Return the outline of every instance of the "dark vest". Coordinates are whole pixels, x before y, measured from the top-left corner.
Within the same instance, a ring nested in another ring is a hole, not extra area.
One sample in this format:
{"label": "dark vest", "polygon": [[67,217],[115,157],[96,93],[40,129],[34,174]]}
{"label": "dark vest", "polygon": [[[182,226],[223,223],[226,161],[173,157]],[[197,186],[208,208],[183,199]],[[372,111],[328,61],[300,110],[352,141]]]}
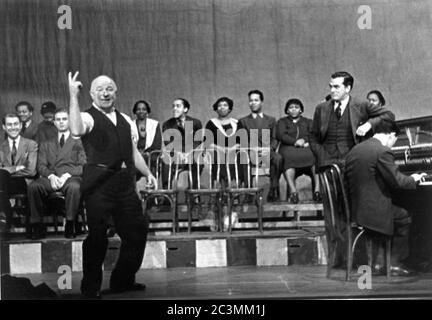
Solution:
{"label": "dark vest", "polygon": [[132,148],[131,129],[129,124],[119,112],[115,109],[117,120],[117,125],[113,124],[110,119],[95,108],[92,107],[86,111],[94,118],[94,126],[91,132],[82,137],[82,141],[87,157],[87,164],[92,165],[102,164],[103,165],[113,169],[119,169],[124,161],[127,168],[132,170],[134,167]]}
{"label": "dark vest", "polygon": [[336,114],[333,110],[330,116],[326,139],[325,138],[324,147],[330,155],[332,155],[338,158],[344,157],[348,152],[355,144],[350,121],[350,111],[348,105],[345,110],[340,119],[337,118]]}

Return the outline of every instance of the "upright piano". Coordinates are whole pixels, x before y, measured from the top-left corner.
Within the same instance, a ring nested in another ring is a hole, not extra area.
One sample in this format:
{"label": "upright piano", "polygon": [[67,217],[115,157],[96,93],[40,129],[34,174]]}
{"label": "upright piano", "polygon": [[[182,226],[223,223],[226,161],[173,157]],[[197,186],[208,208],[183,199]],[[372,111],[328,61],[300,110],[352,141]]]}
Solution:
{"label": "upright piano", "polygon": [[401,190],[397,192],[396,203],[406,208],[412,213],[412,218],[409,262],[416,266],[427,270],[432,271],[432,116],[428,116],[396,121],[401,130],[401,133],[395,145],[392,149],[395,155],[396,161],[401,171],[406,174],[419,173],[424,172],[428,174],[424,180],[418,185],[416,190]]}

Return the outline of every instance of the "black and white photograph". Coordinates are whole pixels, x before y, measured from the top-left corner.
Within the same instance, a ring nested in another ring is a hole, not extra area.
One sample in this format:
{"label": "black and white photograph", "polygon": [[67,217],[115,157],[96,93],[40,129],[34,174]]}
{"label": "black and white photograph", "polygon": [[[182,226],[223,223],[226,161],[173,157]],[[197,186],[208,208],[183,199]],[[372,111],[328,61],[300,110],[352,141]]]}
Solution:
{"label": "black and white photograph", "polygon": [[276,319],[287,300],[431,300],[432,292],[432,0],[0,0],[0,234],[1,270],[0,300],[141,300],[155,312],[153,319],[257,318]]}

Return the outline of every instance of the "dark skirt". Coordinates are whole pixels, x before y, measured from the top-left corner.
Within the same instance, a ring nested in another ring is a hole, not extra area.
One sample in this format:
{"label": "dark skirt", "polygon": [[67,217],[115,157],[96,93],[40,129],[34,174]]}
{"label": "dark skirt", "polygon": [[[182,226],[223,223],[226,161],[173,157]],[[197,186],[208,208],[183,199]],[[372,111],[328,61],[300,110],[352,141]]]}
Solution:
{"label": "dark skirt", "polygon": [[284,160],[284,171],[290,168],[301,168],[313,166],[315,162],[314,156],[310,148],[300,148],[292,146],[286,145],[280,145],[279,152],[282,156]]}

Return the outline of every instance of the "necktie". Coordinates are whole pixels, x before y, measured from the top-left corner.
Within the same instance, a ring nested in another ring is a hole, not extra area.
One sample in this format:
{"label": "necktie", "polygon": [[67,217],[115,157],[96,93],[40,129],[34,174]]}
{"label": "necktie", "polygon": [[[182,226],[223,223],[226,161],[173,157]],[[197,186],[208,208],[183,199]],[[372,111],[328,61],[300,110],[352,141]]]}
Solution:
{"label": "necktie", "polygon": [[65,134],[62,134],[60,140],[60,147],[62,148],[64,145],[65,140],[64,135]]}
{"label": "necktie", "polygon": [[341,103],[339,102],[337,102],[337,106],[335,110],[338,120],[339,119],[341,118]]}
{"label": "necktie", "polygon": [[21,133],[24,133],[26,129],[26,123],[24,123],[26,122],[22,123],[22,128]]}
{"label": "necktie", "polygon": [[13,144],[11,154],[11,158],[12,166],[16,165],[15,164],[16,157],[17,153],[16,142],[17,141],[13,140]]}

